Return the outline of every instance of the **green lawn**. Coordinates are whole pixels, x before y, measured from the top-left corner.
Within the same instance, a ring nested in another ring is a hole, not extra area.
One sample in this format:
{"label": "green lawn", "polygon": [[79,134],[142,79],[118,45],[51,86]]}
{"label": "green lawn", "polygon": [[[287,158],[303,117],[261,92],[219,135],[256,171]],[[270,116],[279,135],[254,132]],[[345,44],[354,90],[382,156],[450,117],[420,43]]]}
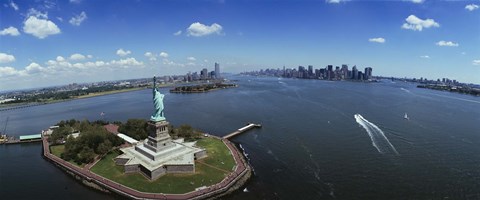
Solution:
{"label": "green lawn", "polygon": [[231,153],[224,143],[220,140],[212,138],[203,138],[197,142],[197,146],[207,149],[207,153],[208,157],[201,160],[204,162],[208,164],[227,171],[233,171],[233,168],[235,164],[234,158],[232,157]]}
{"label": "green lawn", "polygon": [[[64,151],[65,147],[62,143],[61,145],[58,145],[50,146],[50,150],[51,154],[52,154],[58,157],[59,158],[61,158],[61,155]],[[84,164],[78,165],[80,164],[78,164],[72,160],[69,160],[68,162],[75,165],[75,166],[82,167],[82,168],[86,165]]]}
{"label": "green lawn", "polygon": [[[211,185],[219,182],[228,174],[225,172],[197,162],[195,168],[196,172],[193,174],[167,174],[154,181],[149,180],[139,173],[129,174],[123,174],[123,167],[115,165],[113,159],[120,154],[117,152],[111,152],[90,169],[95,173],[134,189],[145,192],[162,193],[169,193],[173,194],[184,193],[191,191],[198,187]],[[230,154],[228,148],[219,140],[211,138],[205,138],[198,141],[197,145],[207,149],[208,158],[202,159],[202,161],[221,169],[232,171],[234,164],[233,158]],[[223,164],[220,162],[224,159]]]}
{"label": "green lawn", "polygon": [[52,154],[60,158],[62,153],[64,152],[65,146],[63,145],[56,145],[54,146],[50,146],[50,150]]}

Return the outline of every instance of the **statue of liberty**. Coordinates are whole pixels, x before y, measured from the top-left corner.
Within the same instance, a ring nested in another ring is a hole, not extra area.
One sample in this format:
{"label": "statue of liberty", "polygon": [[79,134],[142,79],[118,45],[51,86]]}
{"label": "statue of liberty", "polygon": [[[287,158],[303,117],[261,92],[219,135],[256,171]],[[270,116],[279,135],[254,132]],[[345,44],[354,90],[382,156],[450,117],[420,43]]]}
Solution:
{"label": "statue of liberty", "polygon": [[164,116],[164,103],[163,105],[164,94],[161,94],[156,87],[156,78],[154,75],[153,80],[153,100],[155,111],[152,115],[151,117],[151,121],[157,122],[166,120],[166,118]]}

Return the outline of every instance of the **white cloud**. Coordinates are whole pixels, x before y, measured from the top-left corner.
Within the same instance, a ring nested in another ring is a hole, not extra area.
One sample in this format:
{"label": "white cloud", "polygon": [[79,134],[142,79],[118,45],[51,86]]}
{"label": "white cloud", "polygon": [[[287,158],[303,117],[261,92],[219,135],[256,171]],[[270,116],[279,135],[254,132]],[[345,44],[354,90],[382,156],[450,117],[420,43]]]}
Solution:
{"label": "white cloud", "polygon": [[221,35],[222,33],[222,26],[216,23],[214,23],[211,25],[210,26],[202,24],[198,22],[194,22],[196,23],[192,23],[187,29],[187,35],[190,36],[198,37],[205,36],[213,34]]}
{"label": "white cloud", "polygon": [[425,0],[408,0],[411,2],[419,4],[423,3]]}
{"label": "white cloud", "polygon": [[127,55],[131,54],[131,51],[128,50],[126,51],[122,49],[118,49],[116,52],[116,54],[123,57],[123,56],[127,56]]}
{"label": "white cloud", "polygon": [[148,58],[149,58],[150,61],[156,61],[157,60],[157,56],[154,54],[150,52],[147,52],[143,55],[146,56]]}
{"label": "white cloud", "polygon": [[474,65],[480,65],[480,60],[473,60],[472,63]]}
{"label": "white cloud", "polygon": [[462,55],[466,55],[466,52],[461,52]]}
{"label": "white cloud", "polygon": [[72,54],[70,57],[70,60],[76,60],[74,61],[80,60],[84,60],[86,57],[83,55],[78,53],[74,53],[76,54]]}
{"label": "white cloud", "polygon": [[23,69],[16,69],[10,66],[0,67],[0,83],[4,83],[17,84],[18,80],[16,78],[28,76],[33,80],[35,80],[40,77],[52,80],[58,80],[59,77],[73,78],[81,75],[90,77],[100,72],[104,73],[105,71],[114,72],[120,72],[129,73],[133,71],[138,71],[139,68],[142,68],[146,65],[132,57],[123,59],[107,61],[100,61],[102,60],[83,62],[77,62],[70,59],[68,60],[61,56],[57,56],[55,59],[46,61],[44,67],[35,62],[32,62]]}
{"label": "white cloud", "polygon": [[185,64],[177,63],[176,63],[165,58],[162,60],[164,65],[173,66],[181,67],[185,67]]}
{"label": "white cloud", "polygon": [[65,61],[65,58],[61,56],[57,56],[56,59],[56,61],[61,62]]}
{"label": "white cloud", "polygon": [[161,52],[159,55],[160,57],[167,58],[169,56],[168,53],[165,52]]}
{"label": "white cloud", "polygon": [[343,1],[346,1],[344,0],[325,0],[326,3],[337,4]]}
{"label": "white cloud", "polygon": [[442,46],[455,47],[459,46],[459,44],[451,41],[446,41],[442,40],[436,43],[437,46]]}
{"label": "white cloud", "polygon": [[53,0],[43,0],[43,4],[42,6],[47,9],[52,9],[56,7],[57,7],[57,2]]}
{"label": "white cloud", "polygon": [[19,9],[18,5],[16,4],[12,1],[11,0],[9,5],[16,11],[20,10]]}
{"label": "white cloud", "polygon": [[25,72],[28,74],[34,74],[39,73],[43,71],[44,71],[45,68],[42,67],[38,64],[34,62],[32,62],[32,63],[28,65],[25,69]]}
{"label": "white cloud", "polygon": [[131,57],[129,58],[117,60],[114,60],[110,61],[109,65],[113,65],[118,67],[127,68],[134,66],[143,66],[143,62],[140,62],[135,59],[136,58]]}
{"label": "white cloud", "polygon": [[423,58],[428,59],[431,57],[427,55],[423,55],[419,57]]}
{"label": "white cloud", "polygon": [[7,54],[3,53],[0,53],[0,63],[6,63],[13,62],[15,61],[15,57],[12,55]]}
{"label": "white cloud", "polygon": [[479,6],[475,4],[468,4],[470,5],[466,5],[465,8],[467,10],[472,11],[480,8],[479,7]]}
{"label": "white cloud", "polygon": [[0,67],[0,78],[4,77],[8,77],[18,75],[20,74],[19,71],[12,67],[8,67],[9,66],[5,67]]}
{"label": "white cloud", "polygon": [[77,3],[75,4],[81,3],[82,0],[69,0],[70,3]]}
{"label": "white cloud", "polygon": [[196,61],[196,58],[192,57],[187,57],[187,60],[194,61]]}
{"label": "white cloud", "polygon": [[7,28],[6,28],[1,31],[0,30],[0,35],[7,35],[16,36],[20,35],[20,34],[17,28],[11,26]]}
{"label": "white cloud", "polygon": [[426,19],[424,20],[419,18],[414,15],[409,15],[405,20],[407,21],[402,26],[403,29],[408,29],[416,31],[421,31],[425,28],[438,27],[441,25],[432,19]]}
{"label": "white cloud", "polygon": [[87,19],[87,16],[85,12],[83,10],[80,14],[73,17],[69,20],[69,23],[75,26],[80,26],[82,22],[86,19]]}
{"label": "white cloud", "polygon": [[60,29],[57,26],[57,25],[47,19],[40,19],[35,16],[30,16],[24,23],[23,30],[25,33],[30,34],[38,38],[43,39],[49,36],[49,35],[53,35],[61,33]]}
{"label": "white cloud", "polygon": [[384,38],[378,37],[380,38],[371,38],[370,37],[369,42],[384,43],[385,43],[386,40]]}
{"label": "white cloud", "polygon": [[30,8],[27,13],[27,17],[34,16],[38,18],[47,19],[48,19],[48,14],[47,12],[43,13],[33,8]]}
{"label": "white cloud", "polygon": [[180,30],[172,34],[175,36],[177,36],[181,35],[182,31]]}

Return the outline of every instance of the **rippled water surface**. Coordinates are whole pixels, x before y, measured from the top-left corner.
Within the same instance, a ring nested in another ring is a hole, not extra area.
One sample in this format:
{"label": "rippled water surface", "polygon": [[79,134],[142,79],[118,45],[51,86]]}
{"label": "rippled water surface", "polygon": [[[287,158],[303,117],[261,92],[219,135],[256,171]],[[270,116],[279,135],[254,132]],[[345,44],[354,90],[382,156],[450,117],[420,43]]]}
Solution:
{"label": "rippled water surface", "polygon": [[[386,81],[378,83],[362,83],[247,77],[235,76],[240,87],[201,94],[172,94],[165,92],[165,113],[168,121],[175,125],[188,124],[209,133],[221,136],[236,130],[248,122],[260,123],[264,126],[233,138],[234,142],[242,144],[255,171],[255,175],[247,185],[249,192],[238,191],[226,198],[231,199],[454,199],[480,199],[480,98],[452,93],[420,89],[411,84]],[[7,145],[0,146],[0,195],[9,199],[39,198],[44,199],[71,199],[116,198],[88,188],[68,176],[41,157],[41,144]],[[105,112],[106,119],[112,121],[119,120],[124,121],[129,118],[148,118],[153,110],[150,90],[138,91],[0,112],[0,128],[9,116],[7,132],[13,135],[34,134],[61,120],[70,118],[96,120],[101,118],[100,113]],[[406,112],[411,120],[403,119]]]}

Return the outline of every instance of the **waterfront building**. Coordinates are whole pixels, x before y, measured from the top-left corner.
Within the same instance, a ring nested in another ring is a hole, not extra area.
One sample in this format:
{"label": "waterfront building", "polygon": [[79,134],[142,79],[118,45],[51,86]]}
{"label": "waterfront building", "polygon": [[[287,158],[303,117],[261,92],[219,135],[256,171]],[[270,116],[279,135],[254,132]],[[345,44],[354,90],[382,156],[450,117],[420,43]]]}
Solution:
{"label": "waterfront building", "polygon": [[371,79],[372,75],[372,68],[370,67],[366,67],[365,70],[365,74],[364,72],[365,76],[365,80]]}
{"label": "waterfront building", "polygon": [[344,64],[342,64],[341,72],[342,74],[342,79],[346,79],[348,76],[349,78],[348,73],[348,65]]}
{"label": "waterfront building", "polygon": [[305,76],[304,76],[306,69],[305,71],[305,67],[301,66],[299,66],[298,69],[298,76],[296,77],[301,78],[305,78]]}
{"label": "waterfront building", "polygon": [[201,79],[204,80],[208,79],[208,71],[205,67],[204,70],[203,68],[200,74]]}
{"label": "waterfront building", "polygon": [[221,78],[220,73],[220,67],[219,63],[215,62],[215,78],[217,79]]}
{"label": "waterfront building", "polygon": [[358,78],[358,71],[356,67],[356,66],[355,64],[352,68],[352,77],[351,78],[355,80],[359,79]]}
{"label": "waterfront building", "polygon": [[321,78],[324,79],[326,78],[326,71],[323,67],[322,69],[320,69]]}
{"label": "waterfront building", "polygon": [[167,173],[195,173],[195,160],[203,158],[207,156],[206,150],[196,147],[194,142],[184,142],[183,138],[173,140],[169,134],[168,124],[164,115],[164,111],[163,101],[164,95],[159,92],[155,85],[155,76],[153,88],[155,111],[148,122],[148,137],[143,141],[135,143],[131,146],[119,149],[124,153],[115,158],[115,163],[124,167],[124,173],[140,173],[150,179],[154,180]]}

